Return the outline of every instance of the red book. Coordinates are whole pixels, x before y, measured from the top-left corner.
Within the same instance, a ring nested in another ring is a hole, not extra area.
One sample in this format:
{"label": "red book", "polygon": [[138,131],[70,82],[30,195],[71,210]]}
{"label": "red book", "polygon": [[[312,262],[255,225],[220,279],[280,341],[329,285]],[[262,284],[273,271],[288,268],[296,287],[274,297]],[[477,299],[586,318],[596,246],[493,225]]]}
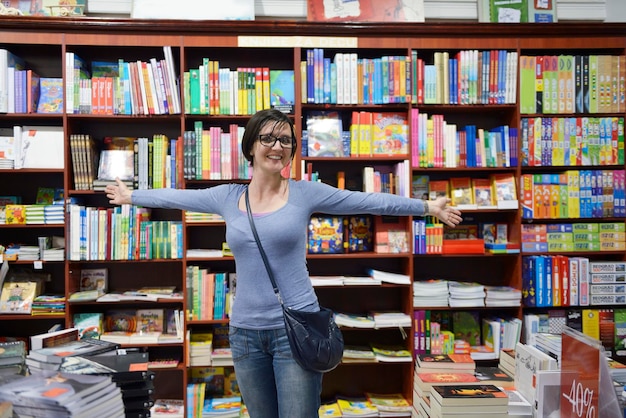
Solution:
{"label": "red book", "polygon": [[425,370],[434,368],[439,369],[444,368],[452,370],[474,370],[476,366],[475,362],[469,354],[418,354],[416,356],[417,368]]}

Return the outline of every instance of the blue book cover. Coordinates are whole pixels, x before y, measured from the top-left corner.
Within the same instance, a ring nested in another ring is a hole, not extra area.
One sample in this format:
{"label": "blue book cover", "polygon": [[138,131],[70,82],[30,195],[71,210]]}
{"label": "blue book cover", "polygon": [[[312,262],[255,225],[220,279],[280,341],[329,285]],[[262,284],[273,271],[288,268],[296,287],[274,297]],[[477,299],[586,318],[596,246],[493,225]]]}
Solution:
{"label": "blue book cover", "polygon": [[281,110],[291,112],[295,103],[295,95],[294,74],[294,70],[270,70],[270,104],[273,108],[277,108]]}
{"label": "blue book cover", "polygon": [[37,108],[37,113],[43,113],[54,114],[63,112],[63,82],[62,78],[55,78],[41,77],[39,84],[40,91],[39,96],[39,102]]}

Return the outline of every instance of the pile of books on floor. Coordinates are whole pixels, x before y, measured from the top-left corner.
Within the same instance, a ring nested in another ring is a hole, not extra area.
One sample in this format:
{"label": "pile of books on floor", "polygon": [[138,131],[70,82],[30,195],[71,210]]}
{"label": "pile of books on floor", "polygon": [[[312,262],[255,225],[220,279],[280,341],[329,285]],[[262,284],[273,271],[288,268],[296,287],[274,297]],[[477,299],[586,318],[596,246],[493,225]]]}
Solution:
{"label": "pile of books on floor", "polygon": [[126,350],[122,352],[116,351],[93,356],[78,356],[65,358],[60,366],[60,371],[74,374],[89,375],[108,375],[121,391],[126,418],[136,417],[137,418],[150,416],[150,410],[154,403],[154,386],[153,381],[155,373],[148,370],[148,353],[142,352],[130,352]]}
{"label": "pile of books on floor", "polygon": [[9,401],[13,404],[13,412],[19,416],[27,416],[64,418],[79,417],[118,418],[124,415],[124,406],[120,389],[115,385],[110,376],[94,375],[79,375],[49,370],[26,376],[18,376],[0,385],[0,402]]}
{"label": "pile of books on floor", "polygon": [[26,349],[26,345],[24,341],[12,341],[8,342],[0,342],[0,376],[21,375],[25,374],[26,368],[25,363]]}

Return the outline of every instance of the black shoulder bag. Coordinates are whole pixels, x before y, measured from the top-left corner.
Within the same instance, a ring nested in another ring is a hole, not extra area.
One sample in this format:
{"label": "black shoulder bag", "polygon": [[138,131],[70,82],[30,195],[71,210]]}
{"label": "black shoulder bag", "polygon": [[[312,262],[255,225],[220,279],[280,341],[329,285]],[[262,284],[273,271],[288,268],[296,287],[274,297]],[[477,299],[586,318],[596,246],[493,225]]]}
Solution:
{"label": "black shoulder bag", "polygon": [[250,225],[272,284],[275,293],[281,305],[287,334],[293,357],[300,366],[307,370],[319,372],[327,372],[335,368],[339,363],[343,355],[344,343],[342,333],[336,324],[331,310],[320,306],[320,312],[307,312],[293,309],[285,306],[282,299],[272,271],[256,230],[249,203],[248,190],[246,189],[245,196],[246,206]]}

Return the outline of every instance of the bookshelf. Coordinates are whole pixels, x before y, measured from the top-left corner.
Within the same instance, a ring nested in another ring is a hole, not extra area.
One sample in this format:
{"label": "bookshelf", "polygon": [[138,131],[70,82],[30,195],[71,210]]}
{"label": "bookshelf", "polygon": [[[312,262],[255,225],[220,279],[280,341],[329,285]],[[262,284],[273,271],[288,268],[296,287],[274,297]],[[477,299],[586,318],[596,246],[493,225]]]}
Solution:
{"label": "bookshelf", "polygon": [[[442,115],[447,122],[463,126],[474,124],[487,130],[504,125],[520,129],[526,115],[520,110],[519,93],[512,102],[497,104],[330,104],[302,103],[300,66],[308,49],[324,48],[330,57],[339,52],[358,53],[360,57],[410,56],[412,51],[433,65],[436,53],[446,52],[451,56],[465,50],[502,50],[523,55],[558,54],[565,50],[575,54],[607,53],[624,56],[626,46],[622,24],[561,23],[553,25],[507,25],[505,32],[499,25],[460,23],[430,23],[418,25],[344,24],[281,21],[243,22],[193,22],[134,20],[129,19],[4,17],[0,22],[0,46],[24,58],[41,76],[69,78],[64,59],[68,51],[90,61],[144,61],[163,56],[163,45],[171,46],[177,76],[203,64],[204,58],[219,61],[220,67],[266,66],[272,69],[294,69],[296,100],[293,116],[298,134],[306,128],[306,120],[312,112],[333,110],[340,113],[345,127],[350,126],[352,112],[400,112],[410,116],[412,108],[429,115]],[[109,207],[103,193],[75,188],[69,140],[72,134],[88,134],[100,142],[104,136],[152,136],[159,133],[177,139],[199,122],[228,131],[231,125],[245,126],[248,115],[175,114],[123,115],[66,113],[52,115],[11,113],[0,115],[0,127],[7,128],[17,125],[56,125],[64,129],[65,170],[34,169],[0,170],[0,195],[21,195],[25,203],[34,203],[37,187],[47,185],[64,189],[66,199],[76,199],[91,207]],[[407,274],[415,281],[435,277],[477,281],[486,285],[505,285],[522,288],[523,254],[379,254],[371,252],[307,256],[311,275],[361,275],[368,268]],[[151,260],[71,260],[43,263],[43,270],[53,274],[48,290],[70,295],[77,287],[80,268],[108,267],[111,287],[118,290],[146,285],[174,285],[184,292],[186,267],[197,264],[215,271],[234,272],[234,261],[228,257],[193,259],[183,258]],[[399,392],[412,399],[413,363],[344,364],[325,376],[322,398],[371,392]],[[379,286],[322,286],[315,288],[323,305],[341,311],[398,310],[412,315],[412,286],[386,284]],[[367,156],[336,158],[295,156],[293,176],[300,179],[309,167],[319,173],[321,179],[335,185],[338,163],[345,173],[346,184],[358,185],[364,166],[391,167],[411,158],[410,154],[393,156]],[[85,302],[69,304],[64,315],[43,318],[12,315],[0,315],[0,320],[11,335],[26,336],[46,330],[56,322],[71,326],[73,312],[100,312],[112,307],[129,307],[137,304],[129,302],[106,304]],[[220,248],[226,226],[219,222],[187,222],[179,211],[152,210],[151,219],[183,223],[182,250],[201,247]],[[549,172],[561,169],[541,167],[421,167],[416,163],[406,176],[427,175],[432,179],[446,180],[455,177],[485,178],[497,174],[511,174],[518,182],[523,174]],[[509,242],[520,242],[522,224],[547,224],[555,220],[525,220],[518,209],[483,209],[464,212],[466,222],[496,222],[508,225]],[[3,242],[32,241],[42,235],[64,235],[69,246],[71,225],[1,225]],[[406,329],[406,340],[398,329],[363,330],[345,329],[346,342],[362,345],[374,341],[404,344],[413,350],[412,329]],[[157,372],[158,397],[184,397],[190,370],[183,366]],[[185,360],[189,351],[186,343],[147,346],[149,353],[173,353]],[[519,317],[535,308],[479,308],[484,315],[494,313]],[[207,331],[226,320],[195,320],[186,322],[187,331]],[[184,178],[182,188],[200,188],[231,180]],[[143,303],[146,307],[189,308],[185,302]],[[625,250],[592,256],[625,261]],[[32,262],[11,262],[11,268],[36,269]],[[602,113],[612,117],[625,117],[626,111]],[[624,216],[612,218],[611,222],[624,223]],[[411,219],[402,219],[409,231]],[[513,78],[519,92],[519,75]],[[246,182],[244,177],[232,181]]]}

